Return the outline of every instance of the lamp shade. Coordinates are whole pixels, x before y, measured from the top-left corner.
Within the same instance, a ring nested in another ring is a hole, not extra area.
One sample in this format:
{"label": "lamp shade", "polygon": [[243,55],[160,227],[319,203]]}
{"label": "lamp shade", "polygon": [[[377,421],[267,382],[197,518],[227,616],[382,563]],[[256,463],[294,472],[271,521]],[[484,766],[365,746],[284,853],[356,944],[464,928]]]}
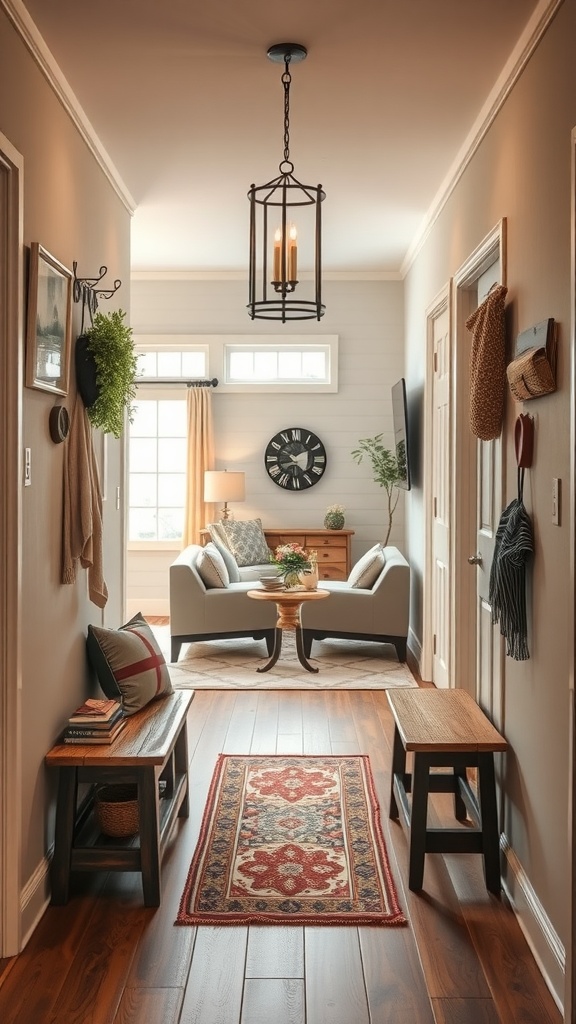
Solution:
{"label": "lamp shade", "polygon": [[210,502],[245,501],[245,476],[244,472],[212,471],[206,471],[204,475],[204,501]]}

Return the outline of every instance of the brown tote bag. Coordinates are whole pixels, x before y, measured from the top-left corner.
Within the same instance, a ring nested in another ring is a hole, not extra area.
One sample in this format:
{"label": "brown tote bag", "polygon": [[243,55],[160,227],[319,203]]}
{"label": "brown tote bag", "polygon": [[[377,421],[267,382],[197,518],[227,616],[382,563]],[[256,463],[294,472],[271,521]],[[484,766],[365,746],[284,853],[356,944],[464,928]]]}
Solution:
{"label": "brown tote bag", "polygon": [[508,289],[502,285],[496,285],[473,314],[466,321],[466,327],[473,335],[470,363],[470,427],[473,434],[481,440],[490,440],[498,437],[502,429],[506,383],[505,342],[505,299]]}

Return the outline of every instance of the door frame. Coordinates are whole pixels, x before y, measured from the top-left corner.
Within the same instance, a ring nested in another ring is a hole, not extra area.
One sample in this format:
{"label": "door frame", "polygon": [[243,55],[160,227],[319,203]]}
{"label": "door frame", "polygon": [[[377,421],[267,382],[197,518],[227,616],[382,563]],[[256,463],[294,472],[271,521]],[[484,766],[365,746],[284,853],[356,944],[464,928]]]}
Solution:
{"label": "door frame", "polygon": [[0,407],[2,411],[0,437],[0,486],[3,496],[0,506],[0,559],[4,569],[0,582],[0,957],[14,956],[21,949],[21,841],[22,831],[21,690],[22,684],[21,667],[22,478],[23,300],[24,247],[23,242],[23,158],[0,131],[0,207],[5,227],[0,234]]}
{"label": "door frame", "polygon": [[[426,310],[426,365],[424,411],[425,449],[424,464],[423,499],[425,530],[425,563],[423,605],[423,635],[420,671],[422,678],[427,681],[433,681],[433,619],[432,612],[433,590],[433,524],[431,512],[434,496],[431,453],[434,440],[433,419],[434,341],[434,321],[447,310],[449,315],[449,328],[452,350],[452,289],[450,281],[441,290]],[[452,381],[450,381],[450,430],[452,426]],[[451,664],[449,664],[449,674],[452,678]],[[451,490],[454,482],[451,478],[450,486]]]}
{"label": "door frame", "polygon": [[571,939],[566,948],[564,1021],[576,1024],[576,957],[574,953],[574,945],[576,941],[576,871],[574,865],[576,849],[576,704],[575,700],[576,676],[576,593],[576,356],[575,348],[576,344],[576,128],[572,129],[571,138],[571,285],[570,378],[571,400],[570,425],[570,617],[573,627],[569,658],[569,701],[570,705],[569,720],[570,740],[569,797],[568,818],[570,881],[570,933]]}
{"label": "door frame", "polygon": [[454,333],[452,384],[452,411],[453,415],[452,460],[451,566],[453,622],[451,664],[455,685],[464,688],[475,697],[476,689],[476,579],[467,561],[476,544],[477,442],[469,427],[469,405],[470,375],[469,371],[470,335],[466,327],[466,319],[478,306],[473,286],[484,271],[499,257],[501,265],[501,283],[506,285],[506,219],[502,218],[478,245],[454,275],[452,291],[452,322]]}

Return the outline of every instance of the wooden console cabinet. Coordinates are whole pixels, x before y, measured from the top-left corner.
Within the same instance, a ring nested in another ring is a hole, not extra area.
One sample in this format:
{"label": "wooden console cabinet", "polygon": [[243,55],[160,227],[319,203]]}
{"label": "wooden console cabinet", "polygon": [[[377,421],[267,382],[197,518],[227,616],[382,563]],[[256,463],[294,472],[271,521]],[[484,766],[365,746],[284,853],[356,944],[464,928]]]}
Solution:
{"label": "wooden console cabinet", "polygon": [[318,555],[318,571],[320,580],[335,580],[346,581],[351,570],[351,539],[354,534],[353,530],[310,529],[306,528],[286,528],[268,529],[264,527],[264,532],[268,546],[273,549],[280,544],[289,543],[299,543],[308,550],[316,550]]}

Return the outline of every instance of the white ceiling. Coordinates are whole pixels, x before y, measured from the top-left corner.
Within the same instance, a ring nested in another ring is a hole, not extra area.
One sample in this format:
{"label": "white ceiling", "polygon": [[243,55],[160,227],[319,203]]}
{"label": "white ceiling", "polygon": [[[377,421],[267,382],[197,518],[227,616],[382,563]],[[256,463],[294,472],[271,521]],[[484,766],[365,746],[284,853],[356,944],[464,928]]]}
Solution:
{"label": "white ceiling", "polygon": [[48,0],[23,1],[135,202],[131,259],[135,270],[246,271],[248,240],[248,188],[276,176],[283,151],[283,66],[268,61],[266,51],[273,42],[295,41],[308,47],[308,59],[292,68],[291,105],[291,155],[298,179],[325,188],[323,252],[324,270],[372,273],[397,271],[478,115],[540,0],[423,0],[222,0]]}

